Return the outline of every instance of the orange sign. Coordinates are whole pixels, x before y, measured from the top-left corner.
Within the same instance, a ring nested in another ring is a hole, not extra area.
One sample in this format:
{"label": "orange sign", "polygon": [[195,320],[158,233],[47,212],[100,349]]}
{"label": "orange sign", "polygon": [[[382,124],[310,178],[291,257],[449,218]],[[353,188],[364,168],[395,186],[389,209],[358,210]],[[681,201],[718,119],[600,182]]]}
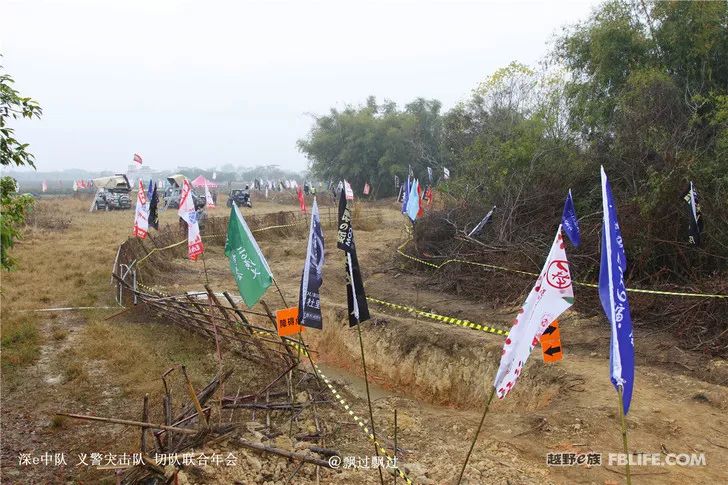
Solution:
{"label": "orange sign", "polygon": [[540,339],[544,362],[549,363],[559,361],[563,359],[563,355],[560,338],[560,332],[557,319],[549,325],[543,333]]}
{"label": "orange sign", "polygon": [[293,307],[275,311],[276,315],[278,334],[280,336],[288,336],[299,333],[304,328],[299,324],[298,313],[298,307]]}

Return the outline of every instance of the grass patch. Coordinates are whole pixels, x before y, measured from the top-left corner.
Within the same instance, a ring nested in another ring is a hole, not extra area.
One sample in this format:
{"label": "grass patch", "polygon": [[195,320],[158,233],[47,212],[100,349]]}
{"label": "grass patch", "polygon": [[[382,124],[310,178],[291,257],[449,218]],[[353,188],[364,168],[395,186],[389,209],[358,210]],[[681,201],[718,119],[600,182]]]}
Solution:
{"label": "grass patch", "polygon": [[41,337],[35,321],[29,315],[11,315],[4,314],[0,320],[0,328],[2,335],[0,342],[0,358],[3,373],[5,378],[13,378],[19,369],[35,361],[39,357]]}

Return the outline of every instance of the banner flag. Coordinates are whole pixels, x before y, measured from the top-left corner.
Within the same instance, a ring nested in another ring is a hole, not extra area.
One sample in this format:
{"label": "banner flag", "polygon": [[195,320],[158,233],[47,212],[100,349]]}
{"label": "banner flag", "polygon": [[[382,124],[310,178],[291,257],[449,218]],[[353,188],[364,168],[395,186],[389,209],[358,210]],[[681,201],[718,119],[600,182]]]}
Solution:
{"label": "banner flag", "polygon": [[350,184],[345,179],[343,182],[343,186],[345,194],[347,200],[352,200],[354,199],[354,195],[353,190]]}
{"label": "banner flag", "polygon": [[271,285],[273,280],[272,273],[262,252],[236,204],[232,204],[227,231],[227,236],[224,253],[229,260],[231,272],[236,282],[240,294],[249,309],[256,304]]}
{"label": "banner flag", "polygon": [[142,158],[139,154],[135,153],[133,156],[133,161],[139,165],[140,167],[143,163]]}
{"label": "banner flag", "polygon": [[562,216],[562,226],[567,236],[574,246],[578,247],[580,244],[580,230],[572,196],[571,190],[570,188],[565,203]]}
{"label": "banner flag", "polygon": [[183,184],[180,199],[178,214],[187,224],[188,228],[188,255],[190,260],[195,261],[204,251],[204,247],[201,239],[199,225],[193,199],[191,185],[185,177]]}
{"label": "banner flag", "polygon": [[477,237],[482,231],[486,224],[490,223],[494,212],[496,208],[495,204],[493,207],[485,216],[471,231],[468,235],[468,237]]}
{"label": "banner flag", "polygon": [[149,208],[147,195],[143,183],[140,179],[139,184],[135,213],[135,218],[133,230],[133,235],[142,239],[146,238],[148,231],[148,226]]}
{"label": "banner flag", "polygon": [[691,245],[699,246],[701,242],[701,235],[703,228],[703,224],[702,213],[697,191],[695,190],[693,182],[691,181],[688,193],[684,196],[684,200],[688,203],[689,211],[689,217],[688,240]]}
{"label": "banner flag", "polygon": [[433,178],[433,170],[432,168],[428,166],[427,169],[428,176],[429,180],[429,183],[432,184]]}
{"label": "banner flag", "polygon": [[408,216],[412,221],[416,220],[420,211],[419,186],[419,182],[415,179],[412,184],[410,188],[410,192],[407,199],[407,203],[406,212]]}
{"label": "banner flag", "polygon": [[347,259],[345,264],[347,284],[347,299],[349,319],[349,325],[353,326],[370,319],[369,311],[355,245],[353,231],[351,210],[345,198],[340,196],[339,201],[338,220],[337,247],[345,252]]}
{"label": "banner flag", "polygon": [[306,215],[306,210],[304,194],[301,188],[299,186],[297,189],[297,197],[299,202],[299,206],[302,213]]}
{"label": "banner flag", "polygon": [[46,192],[48,187],[47,184],[48,183],[44,180],[43,179],[41,186],[42,192]]}
{"label": "banner flag", "polygon": [[299,299],[299,319],[301,325],[318,329],[322,328],[322,317],[320,305],[320,296],[319,289],[323,281],[324,253],[324,238],[320,222],[319,211],[315,196],[311,214],[310,229],[305,262],[301,281]]}
{"label": "banner flag", "polygon": [[406,184],[403,184],[403,189],[402,206],[401,211],[403,214],[407,213],[407,208],[410,190],[411,190],[410,179],[408,176]]}
{"label": "banner flag", "polygon": [[79,188],[78,185],[77,181],[74,180],[72,187],[72,188],[75,193],[78,189]]}
{"label": "banner flag", "polygon": [[398,176],[396,175],[395,174],[394,179],[395,189],[399,189],[400,187],[400,181]]}
{"label": "banner flag", "polygon": [[157,185],[152,183],[150,179],[150,186],[152,190],[150,195],[149,216],[149,226],[153,227],[154,229],[159,230],[159,226],[158,207],[159,199],[157,191]]}
{"label": "banner flag", "polygon": [[209,208],[215,208],[215,205],[214,200],[210,191],[207,183],[205,183],[205,192],[206,206]]}
{"label": "banner flag", "polygon": [[444,179],[447,180],[450,178],[450,172],[448,168],[444,167],[443,166],[444,175]]}
{"label": "banner flag", "polygon": [[217,175],[216,171],[213,171],[212,178],[214,180],[216,180]]}
{"label": "banner flag", "polygon": [[512,390],[531,352],[546,328],[574,303],[573,287],[560,225],[542,271],[518,315],[506,339],[494,384],[498,396],[501,400]]}
{"label": "banner flag", "polygon": [[622,387],[623,411],[626,416],[630,406],[634,381],[634,346],[631,317],[624,276],[627,266],[626,255],[610,186],[604,170],[601,166],[602,199],[603,205],[603,228],[601,242],[601,260],[599,276],[599,295],[603,309],[611,326],[610,364],[611,370],[611,380],[616,389]]}

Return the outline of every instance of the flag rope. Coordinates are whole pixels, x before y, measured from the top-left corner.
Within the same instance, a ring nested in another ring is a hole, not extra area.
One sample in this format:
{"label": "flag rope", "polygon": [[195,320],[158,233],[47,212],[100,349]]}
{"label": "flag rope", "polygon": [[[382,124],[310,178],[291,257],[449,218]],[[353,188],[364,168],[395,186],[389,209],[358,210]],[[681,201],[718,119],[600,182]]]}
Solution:
{"label": "flag rope", "polygon": [[[505,271],[525,275],[539,277],[538,273],[526,271],[490,264],[458,259],[448,259],[438,264],[418,258],[404,252],[403,249],[412,239],[408,239],[401,245],[397,248],[397,252],[401,255],[409,259],[433,268],[438,270],[447,264],[455,263],[468,264],[494,270]],[[636,288],[627,288],[626,292],[661,295],[666,296],[695,297],[703,298],[728,299],[728,295],[722,294],[701,293],[677,292]],[[573,281],[573,284],[585,287],[598,288],[598,284],[577,281]]]}

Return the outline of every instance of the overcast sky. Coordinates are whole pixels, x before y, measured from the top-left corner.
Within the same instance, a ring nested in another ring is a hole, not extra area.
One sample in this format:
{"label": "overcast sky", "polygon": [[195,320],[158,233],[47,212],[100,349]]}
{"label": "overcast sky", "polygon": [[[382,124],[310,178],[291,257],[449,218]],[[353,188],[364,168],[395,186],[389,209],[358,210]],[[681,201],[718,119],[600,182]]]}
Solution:
{"label": "overcast sky", "polygon": [[170,169],[180,166],[220,167],[224,163],[251,166],[274,163],[289,169],[305,169],[307,159],[296,150],[296,140],[306,135],[311,126],[310,113],[323,113],[333,106],[362,103],[369,94],[403,104],[419,96],[441,100],[446,110],[457,102],[490,73],[514,60],[533,65],[548,51],[548,43],[561,27],[586,18],[597,1],[522,2],[450,1],[292,1],[71,0],[0,0],[3,21],[0,33],[0,62],[16,80],[16,88],[39,101],[45,110],[42,120],[15,124],[22,140],[31,144],[40,171],[77,167],[92,170],[124,170],[136,151],[152,169]]}

